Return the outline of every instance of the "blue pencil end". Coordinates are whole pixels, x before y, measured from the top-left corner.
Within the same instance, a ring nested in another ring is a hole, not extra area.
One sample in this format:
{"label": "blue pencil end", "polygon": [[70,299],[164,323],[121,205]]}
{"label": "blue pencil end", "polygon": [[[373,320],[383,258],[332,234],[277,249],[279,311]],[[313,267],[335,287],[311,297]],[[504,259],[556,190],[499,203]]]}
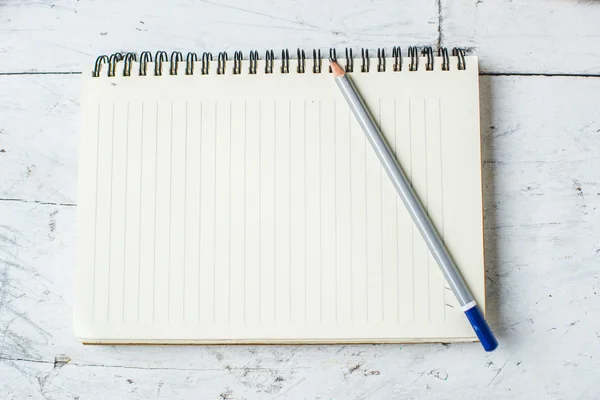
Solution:
{"label": "blue pencil end", "polygon": [[475,306],[465,311],[465,313],[475,332],[486,352],[490,352],[494,350],[498,347],[498,342],[495,337],[489,326],[485,320],[479,306],[475,305]]}

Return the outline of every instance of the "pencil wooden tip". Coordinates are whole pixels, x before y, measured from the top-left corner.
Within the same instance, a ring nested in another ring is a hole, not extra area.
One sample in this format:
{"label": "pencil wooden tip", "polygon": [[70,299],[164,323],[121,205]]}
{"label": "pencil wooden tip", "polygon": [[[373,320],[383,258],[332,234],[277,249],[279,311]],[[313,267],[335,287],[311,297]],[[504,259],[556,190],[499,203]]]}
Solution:
{"label": "pencil wooden tip", "polygon": [[335,61],[331,58],[329,59],[330,63],[332,72],[334,76],[334,77],[338,77],[346,75],[345,74],[345,72],[343,68]]}

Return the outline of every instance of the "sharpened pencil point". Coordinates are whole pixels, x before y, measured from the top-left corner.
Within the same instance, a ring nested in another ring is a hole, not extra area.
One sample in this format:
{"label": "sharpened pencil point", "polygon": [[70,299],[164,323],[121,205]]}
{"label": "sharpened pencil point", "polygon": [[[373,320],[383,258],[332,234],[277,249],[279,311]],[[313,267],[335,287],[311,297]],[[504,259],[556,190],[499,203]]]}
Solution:
{"label": "sharpened pencil point", "polygon": [[330,63],[332,72],[334,76],[335,77],[345,76],[345,72],[343,68],[335,61],[331,58],[329,58]]}

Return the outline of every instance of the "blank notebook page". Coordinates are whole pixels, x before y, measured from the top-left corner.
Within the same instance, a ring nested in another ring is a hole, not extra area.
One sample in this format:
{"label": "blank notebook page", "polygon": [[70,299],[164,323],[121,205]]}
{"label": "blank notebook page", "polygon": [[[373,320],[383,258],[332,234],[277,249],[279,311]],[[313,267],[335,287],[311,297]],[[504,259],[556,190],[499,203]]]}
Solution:
{"label": "blank notebook page", "polygon": [[[257,75],[248,74],[245,60],[240,75],[233,75],[230,62],[222,75],[216,74],[216,61],[207,75],[169,75],[167,63],[162,76],[138,76],[138,64],[133,63],[132,76],[122,76],[123,63],[117,63],[115,77],[84,75],[83,124],[80,140],[78,210],[78,247],[75,319],[76,335],[85,343],[265,343],[465,341],[477,338],[373,151],[324,65],[322,73],[280,72],[278,59],[272,74],[264,74],[264,61],[259,61]],[[386,72],[350,73],[450,251],[479,305],[485,307],[482,223],[482,201],[477,58],[466,57],[467,70],[457,70],[455,57],[451,57],[451,71],[442,71],[437,57],[433,71],[408,71],[409,59],[404,59],[402,72],[392,71],[390,58]]]}

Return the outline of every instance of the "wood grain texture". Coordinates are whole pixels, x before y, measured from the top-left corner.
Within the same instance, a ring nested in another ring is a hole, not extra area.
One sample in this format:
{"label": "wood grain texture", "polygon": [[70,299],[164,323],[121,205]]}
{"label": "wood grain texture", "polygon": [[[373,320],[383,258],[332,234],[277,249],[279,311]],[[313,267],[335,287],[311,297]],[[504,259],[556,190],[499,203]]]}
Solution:
{"label": "wood grain texture", "polygon": [[106,53],[151,50],[210,52],[229,51],[231,57],[234,50],[259,50],[262,58],[266,49],[290,48],[294,55],[296,47],[307,49],[336,47],[340,52],[346,46],[375,48],[381,46],[434,45],[437,39],[438,6],[432,1],[415,3],[410,1],[377,0],[373,1],[347,0],[343,10],[333,0],[321,1],[317,0],[280,2],[267,1],[251,2],[240,0],[217,1],[205,0],[194,2],[179,0],[167,2],[152,0],[121,1],[61,0],[46,3],[28,0],[2,2],[0,16],[2,31],[0,38],[0,72],[47,71],[81,71],[83,66],[94,61],[98,55]]}
{"label": "wood grain texture", "polygon": [[23,75],[21,76],[2,76],[0,80],[0,93],[9,94],[0,96],[0,178],[0,198],[16,200],[20,199],[54,203],[74,203],[76,198],[77,150],[77,132],[79,125],[79,115],[80,75]]}
{"label": "wood grain texture", "polygon": [[[488,283],[488,315],[502,346],[492,354],[483,353],[478,344],[339,346],[81,346],[72,333],[73,282],[76,238],[75,224],[77,145],[80,79],[73,75],[0,76],[0,397],[8,399],[201,398],[239,399],[298,398],[565,398],[594,399],[600,397],[596,373],[600,366],[600,309],[598,305],[600,246],[600,175],[600,119],[597,114],[600,82],[599,78],[481,77],[486,256]],[[494,2],[487,0],[424,2],[377,0],[373,2],[350,0],[348,9],[340,13],[332,1],[279,2],[207,1],[121,1],[61,0],[46,2],[0,0],[0,73],[79,71],[101,53],[165,49],[205,51],[329,47],[436,45],[468,47],[479,56],[483,72],[549,74],[598,74],[600,35],[600,2],[567,0]]]}
{"label": "wood grain texture", "polygon": [[600,45],[600,1],[554,0],[513,0],[505,2],[499,2],[487,0],[464,0],[458,1],[442,0],[442,44],[448,46],[462,46],[480,57],[480,71],[496,73],[571,74],[599,74],[600,54],[597,50]]}
{"label": "wood grain texture", "polygon": [[[600,200],[600,120],[592,108],[600,93],[600,79],[553,77],[481,77],[486,256],[488,280],[488,315],[502,346],[495,353],[485,354],[478,344],[305,346],[82,346],[72,333],[73,282],[76,238],[75,221],[76,207],[35,203],[44,199],[60,202],[75,202],[75,176],[79,78],[75,76],[4,76],[0,78],[1,100],[0,168],[2,175],[0,210],[0,397],[10,399],[93,399],[116,398],[143,399],[214,398],[228,399],[311,398],[491,398],[599,398],[596,372],[600,367],[600,309],[598,305],[600,246],[599,212]],[[34,174],[25,173],[27,165],[37,165]]]}
{"label": "wood grain texture", "polygon": [[59,0],[45,3],[27,0],[1,2],[0,73],[63,71],[79,71],[97,56],[106,53],[149,50],[211,51],[260,50],[302,47],[306,49],[335,47],[340,51],[346,46],[370,48],[417,45],[463,46],[481,58],[481,71],[495,73],[597,74],[600,56],[596,50],[600,44],[600,3],[596,1],[575,1],[516,0],[500,4],[485,0],[420,2],[380,0],[372,1],[349,0],[341,11],[334,1],[246,2],[240,0],[191,2],[179,0],[169,2],[136,0],[126,1]]}

